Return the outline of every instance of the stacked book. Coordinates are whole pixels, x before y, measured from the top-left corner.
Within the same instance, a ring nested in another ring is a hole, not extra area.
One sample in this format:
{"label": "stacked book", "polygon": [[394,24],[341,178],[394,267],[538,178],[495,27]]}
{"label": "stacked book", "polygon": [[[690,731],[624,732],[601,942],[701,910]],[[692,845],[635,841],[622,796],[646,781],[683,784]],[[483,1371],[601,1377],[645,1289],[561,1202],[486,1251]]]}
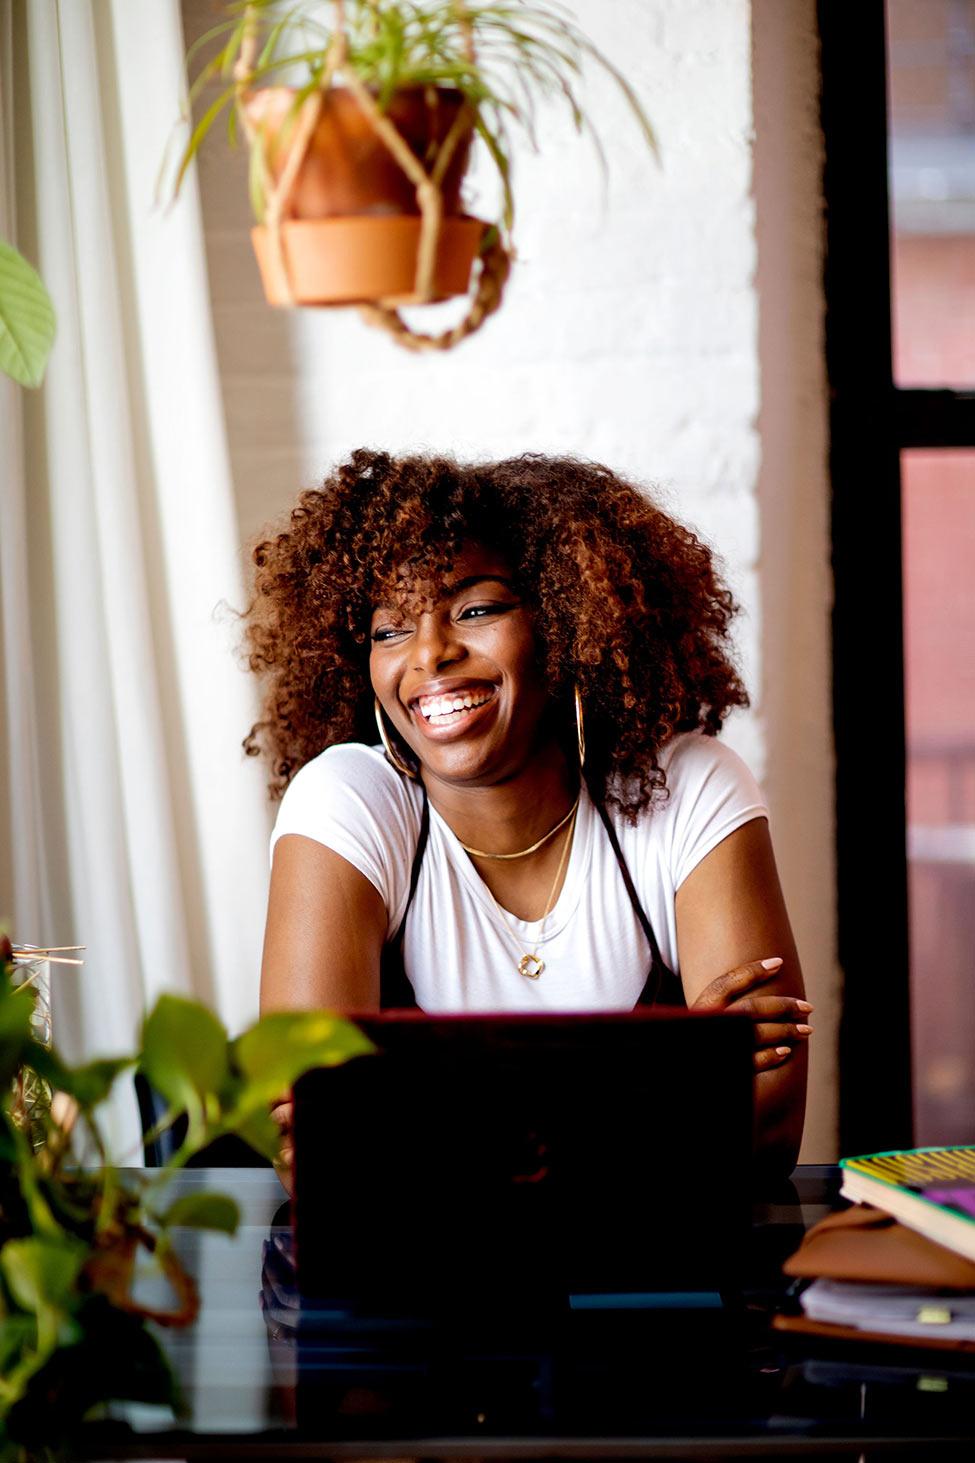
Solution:
{"label": "stacked book", "polygon": [[843,1196],[855,1202],[852,1208],[830,1216],[812,1229],[784,1269],[799,1281],[797,1311],[776,1318],[776,1327],[841,1338],[881,1340],[975,1352],[975,1147],[949,1147],[886,1152],[841,1160]]}

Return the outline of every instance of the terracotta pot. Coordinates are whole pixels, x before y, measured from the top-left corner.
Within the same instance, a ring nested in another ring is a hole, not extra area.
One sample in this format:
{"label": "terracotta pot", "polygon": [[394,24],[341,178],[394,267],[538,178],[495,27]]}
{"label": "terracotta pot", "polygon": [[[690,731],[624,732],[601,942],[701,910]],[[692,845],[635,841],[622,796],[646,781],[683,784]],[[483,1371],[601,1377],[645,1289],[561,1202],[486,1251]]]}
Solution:
{"label": "terracotta pot", "polygon": [[[336,86],[326,93],[319,119],[294,185],[286,214],[303,220],[360,215],[415,215],[419,212],[413,185],[373,130],[365,113],[348,90]],[[444,140],[464,101],[460,92],[451,89],[413,88],[395,93],[386,113],[419,160],[429,168],[436,144]],[[294,91],[284,86],[254,90],[246,102],[248,117],[268,137],[271,174],[278,179],[286,161]],[[442,184],[445,214],[457,213],[472,137],[471,129],[458,143]]]}
{"label": "terracotta pot", "polygon": [[[401,305],[414,301],[416,263],[421,224],[420,218],[401,215],[392,217],[352,217],[285,221],[281,227],[282,250],[295,303],[311,305],[348,304],[382,300]],[[468,292],[471,268],[486,226],[478,219],[456,215],[443,220],[434,278],[435,297],[439,299]],[[252,239],[268,301],[275,306],[289,304],[275,259],[268,227],[253,228]]]}

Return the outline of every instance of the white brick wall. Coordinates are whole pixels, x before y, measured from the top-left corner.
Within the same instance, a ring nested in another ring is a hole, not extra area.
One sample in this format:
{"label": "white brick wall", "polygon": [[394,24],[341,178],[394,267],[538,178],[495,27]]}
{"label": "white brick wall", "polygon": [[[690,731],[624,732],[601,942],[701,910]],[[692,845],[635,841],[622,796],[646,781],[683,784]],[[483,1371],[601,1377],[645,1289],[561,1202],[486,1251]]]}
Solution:
{"label": "white brick wall", "polygon": [[[593,71],[585,94],[610,160],[610,176],[604,184],[589,144],[555,111],[538,117],[544,152],[516,154],[519,256],[502,311],[478,335],[447,356],[409,356],[347,311],[274,312],[264,305],[249,245],[244,160],[216,137],[202,150],[201,173],[217,336],[243,541],[249,539],[353,446],[451,450],[462,456],[501,456],[527,449],[588,455],[656,486],[667,507],[716,546],[744,610],[737,637],[754,710],[733,719],[728,736],[773,791],[773,830],[812,998],[834,990],[828,661],[825,654],[829,596],[820,314],[817,151],[813,0],[755,0],[755,77],[766,90],[763,123],[778,140],[772,166],[784,168],[793,185],[786,195],[753,187],[752,5],[743,0],[575,0],[580,24],[636,86],[659,136],[661,166],[648,155],[621,97],[605,76]],[[763,602],[804,623],[808,674],[791,680],[816,713],[796,728],[791,705],[769,695],[793,659],[780,625],[762,621]],[[832,1017],[818,1033],[824,1074],[812,1106],[806,1157],[824,1158],[833,1152]],[[760,335],[764,268],[769,291],[786,290],[809,329],[785,342],[767,320]],[[790,473],[781,490],[810,504],[802,521],[784,513],[761,466],[766,434]],[[210,0],[182,0],[188,42],[212,19]],[[764,391],[771,391],[777,415],[757,430]],[[792,140],[781,132],[799,108],[808,123]],[[808,839],[807,801],[817,809],[814,839]],[[490,192],[485,166],[473,181]],[[791,587],[801,567],[800,599]],[[815,888],[806,882],[813,858]]]}

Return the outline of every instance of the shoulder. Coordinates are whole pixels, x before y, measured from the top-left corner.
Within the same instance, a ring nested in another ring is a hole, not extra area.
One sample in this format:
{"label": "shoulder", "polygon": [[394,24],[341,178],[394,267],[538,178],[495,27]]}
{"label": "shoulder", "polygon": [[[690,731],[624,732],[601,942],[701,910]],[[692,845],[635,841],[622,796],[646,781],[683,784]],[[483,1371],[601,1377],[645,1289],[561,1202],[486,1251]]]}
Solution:
{"label": "shoulder", "polygon": [[660,845],[676,890],[695,866],[721,841],[752,818],[768,816],[768,804],[759,783],[741,756],[729,744],[699,732],[688,732],[672,738],[659,759],[667,777],[667,800],[652,807],[644,817]]}
{"label": "shoulder", "polygon": [[304,765],[295,775],[285,792],[279,808],[272,837],[272,846],[285,833],[299,833],[335,848],[337,834],[366,843],[389,840],[395,843],[415,839],[422,796],[416,785],[408,782],[388,764],[380,749],[360,743],[346,743],[330,747]]}
{"label": "shoulder", "polygon": [[734,792],[747,794],[754,801],[766,807],[764,796],[755,777],[743,759],[730,745],[716,737],[696,731],[677,734],[663,748],[659,761],[665,773],[669,795],[666,804],[678,804],[697,797],[718,797]]}

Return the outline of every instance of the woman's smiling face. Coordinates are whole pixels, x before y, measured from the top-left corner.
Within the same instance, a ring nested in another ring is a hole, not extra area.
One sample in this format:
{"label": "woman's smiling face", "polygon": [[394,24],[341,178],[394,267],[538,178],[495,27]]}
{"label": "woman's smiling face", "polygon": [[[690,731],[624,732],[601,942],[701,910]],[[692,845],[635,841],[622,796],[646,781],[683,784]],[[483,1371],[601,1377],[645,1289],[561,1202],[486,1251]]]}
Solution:
{"label": "woman's smiling face", "polygon": [[374,609],[371,628],[370,674],[373,688],[391,725],[429,773],[445,782],[492,783],[517,773],[537,746],[539,728],[547,698],[536,661],[536,645],[530,616],[512,582],[510,564],[495,551],[469,543],[453,562],[440,599],[425,601],[420,609],[394,597]]}

